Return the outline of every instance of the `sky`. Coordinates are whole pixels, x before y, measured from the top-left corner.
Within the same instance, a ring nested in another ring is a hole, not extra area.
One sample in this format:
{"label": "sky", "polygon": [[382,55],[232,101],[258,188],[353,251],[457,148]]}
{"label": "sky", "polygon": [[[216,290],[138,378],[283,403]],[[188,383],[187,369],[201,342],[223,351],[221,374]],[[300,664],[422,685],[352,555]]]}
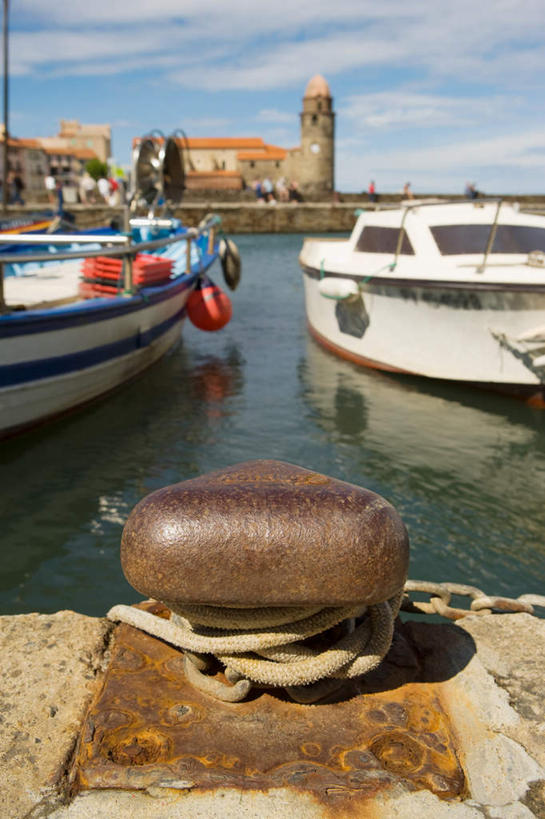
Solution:
{"label": "sky", "polygon": [[57,135],[61,118],[112,125],[114,158],[121,164],[129,164],[131,139],[157,128],[167,135],[180,127],[190,136],[227,136],[262,137],[266,142],[288,148],[300,144],[299,114],[307,81],[317,73],[328,80],[336,114],[335,187],[342,192],[361,192],[374,178],[378,192],[399,192],[407,180],[415,193],[461,193],[468,180],[484,193],[545,193],[545,1],[541,0],[277,0],[73,0],[57,3],[47,0],[12,0],[10,11],[10,133],[20,137]]}

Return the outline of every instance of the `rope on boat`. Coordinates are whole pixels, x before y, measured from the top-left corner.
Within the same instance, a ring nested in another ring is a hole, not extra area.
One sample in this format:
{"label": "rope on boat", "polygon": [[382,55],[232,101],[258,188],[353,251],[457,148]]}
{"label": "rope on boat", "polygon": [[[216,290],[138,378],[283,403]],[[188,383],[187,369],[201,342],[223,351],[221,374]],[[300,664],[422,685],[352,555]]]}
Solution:
{"label": "rope on boat", "polygon": [[[108,619],[122,622],[140,629],[184,650],[186,671],[193,684],[216,697],[236,701],[245,697],[252,686],[285,687],[294,700],[306,702],[316,701],[341,686],[344,680],[365,674],[378,666],[390,648],[394,625],[403,594],[402,590],[387,601],[369,606],[278,608],[235,609],[210,606],[178,606],[162,600],[172,611],[170,621],[131,606],[117,605],[108,612]],[[226,678],[236,686],[222,684],[201,673],[210,664],[205,655],[212,655],[224,666]],[[319,636],[320,648],[313,647],[303,641]],[[335,634],[326,633],[337,626]]]}

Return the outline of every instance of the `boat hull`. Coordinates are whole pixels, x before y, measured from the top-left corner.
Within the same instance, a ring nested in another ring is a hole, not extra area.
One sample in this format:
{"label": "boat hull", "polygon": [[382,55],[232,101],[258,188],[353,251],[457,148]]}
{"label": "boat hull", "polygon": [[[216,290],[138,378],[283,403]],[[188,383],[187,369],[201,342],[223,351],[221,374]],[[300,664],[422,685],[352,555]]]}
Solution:
{"label": "boat hull", "polygon": [[320,271],[304,266],[305,305],[309,327],[316,339],[335,353],[359,364],[393,372],[405,373],[437,379],[445,379],[523,393],[537,398],[544,395],[545,362],[539,362],[545,351],[545,339],[525,341],[519,337],[545,323],[545,287],[481,288],[459,285],[449,287],[448,283],[397,281],[352,277],[360,286],[360,295],[340,301],[324,297],[319,289]]}
{"label": "boat hull", "polygon": [[161,287],[150,288],[128,298],[94,299],[68,308],[9,315],[0,324],[0,387],[0,435],[12,434],[87,403],[133,378],[160,358],[179,339],[187,300],[197,280],[196,276]]}

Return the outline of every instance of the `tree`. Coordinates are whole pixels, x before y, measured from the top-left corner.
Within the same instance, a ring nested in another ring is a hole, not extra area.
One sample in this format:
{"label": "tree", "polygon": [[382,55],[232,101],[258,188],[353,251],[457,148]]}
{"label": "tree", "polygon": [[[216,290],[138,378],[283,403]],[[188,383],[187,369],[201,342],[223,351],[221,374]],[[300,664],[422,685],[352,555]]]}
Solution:
{"label": "tree", "polygon": [[85,169],[95,181],[102,177],[108,178],[108,169],[107,164],[101,161],[97,158],[93,158],[86,163]]}

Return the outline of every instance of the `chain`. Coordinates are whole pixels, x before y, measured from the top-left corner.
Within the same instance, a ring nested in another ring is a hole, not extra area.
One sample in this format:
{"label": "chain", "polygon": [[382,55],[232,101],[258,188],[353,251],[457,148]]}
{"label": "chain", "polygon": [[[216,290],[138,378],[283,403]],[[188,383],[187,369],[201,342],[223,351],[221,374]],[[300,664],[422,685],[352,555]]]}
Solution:
{"label": "chain", "polygon": [[[490,596],[478,588],[468,585],[453,583],[437,583],[424,581],[408,580],[404,588],[405,593],[401,606],[401,611],[423,614],[436,614],[452,620],[456,620],[472,614],[491,614],[493,610],[502,612],[535,614],[534,606],[545,608],[545,596],[534,594],[525,594],[515,598],[496,596]],[[450,605],[452,594],[471,598],[471,603],[469,609],[457,608]],[[431,595],[429,601],[410,600],[409,592],[420,592]]]}

